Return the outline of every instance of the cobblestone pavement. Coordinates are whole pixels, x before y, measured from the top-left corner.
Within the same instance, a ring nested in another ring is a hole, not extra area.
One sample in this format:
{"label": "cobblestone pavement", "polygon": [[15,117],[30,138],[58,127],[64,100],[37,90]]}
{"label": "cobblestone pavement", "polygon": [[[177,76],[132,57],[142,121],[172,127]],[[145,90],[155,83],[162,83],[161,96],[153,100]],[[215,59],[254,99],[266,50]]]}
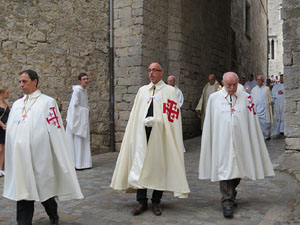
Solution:
{"label": "cobblestone pavement", "polygon": [[[59,203],[60,225],[127,225],[131,224],[146,225],[152,224],[201,225],[211,225],[215,224],[226,225],[267,225],[300,224],[300,191],[298,181],[300,177],[300,153],[294,152],[284,153],[284,140],[280,137],[267,142],[268,147],[273,164],[276,169],[276,177],[256,181],[242,180],[238,188],[238,204],[233,219],[225,219],[222,214],[220,203],[220,195],[217,183],[206,181],[198,180],[198,170],[200,143],[200,137],[185,141],[186,152],[185,157],[187,176],[191,191],[189,199],[178,199],[165,192],[161,203],[163,212],[162,216],[158,217],[153,215],[150,204],[149,210],[138,216],[132,216],[130,212],[135,205],[135,194],[127,194],[110,189],[109,186],[118,153],[109,153],[93,156],[93,169],[77,171],[78,176],[85,199],[69,201]],[[0,196],[0,224],[15,224],[15,203]],[[33,224],[48,225],[48,219],[40,203],[35,203],[35,211]],[[2,191],[4,178],[0,178],[0,188]]]}

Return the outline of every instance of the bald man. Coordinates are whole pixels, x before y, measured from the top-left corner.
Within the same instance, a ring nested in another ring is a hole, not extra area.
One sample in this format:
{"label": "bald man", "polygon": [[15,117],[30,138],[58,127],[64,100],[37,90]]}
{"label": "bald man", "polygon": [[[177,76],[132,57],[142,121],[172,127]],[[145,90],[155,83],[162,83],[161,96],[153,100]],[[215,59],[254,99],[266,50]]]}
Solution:
{"label": "bald man", "polygon": [[264,83],[264,78],[262,75],[258,75],[260,76],[257,76],[257,85],[253,88],[251,92],[251,96],[255,105],[255,109],[257,114],[262,132],[265,139],[265,140],[269,140],[270,138],[271,132],[271,123],[273,122],[271,106],[272,105],[270,91],[269,87],[265,86]]}
{"label": "bald man", "polygon": [[150,83],[140,88],[135,98],[134,103],[122,142],[120,153],[116,165],[111,184],[113,189],[129,192],[136,191],[137,206],[131,211],[134,216],[139,215],[148,209],[147,189],[152,189],[152,208],[154,215],[159,216],[162,214],[160,203],[164,191],[174,194],[175,197],[183,198],[187,198],[190,191],[187,182],[184,163],[181,117],[177,94],[174,88],[166,84],[162,81],[163,69],[159,63],[153,61],[148,68],[148,74]]}
{"label": "bald man", "polygon": [[175,76],[171,75],[169,75],[167,79],[167,84],[174,87],[178,95],[179,105],[180,109],[182,105],[183,105],[184,101],[183,93],[182,92],[175,84],[176,80],[175,82]]}
{"label": "bald man", "polygon": [[205,117],[206,106],[208,101],[209,96],[213,93],[217,91],[221,88],[220,84],[216,81],[214,74],[209,74],[208,77],[209,82],[204,86],[201,97],[196,108],[195,109],[198,114],[201,118],[201,129],[203,129],[203,125]]}
{"label": "bald man", "polygon": [[265,178],[267,176],[273,176],[274,172],[259,124],[255,109],[250,96],[245,92],[237,88],[239,80],[237,74],[232,72],[228,72],[223,75],[224,87],[219,91],[210,95],[208,102],[202,135],[200,160],[199,169],[199,179],[209,179],[214,182],[220,181],[221,202],[224,217],[229,218],[233,218],[233,207],[237,206],[236,197],[237,193],[236,189],[242,178],[248,178],[253,180]]}

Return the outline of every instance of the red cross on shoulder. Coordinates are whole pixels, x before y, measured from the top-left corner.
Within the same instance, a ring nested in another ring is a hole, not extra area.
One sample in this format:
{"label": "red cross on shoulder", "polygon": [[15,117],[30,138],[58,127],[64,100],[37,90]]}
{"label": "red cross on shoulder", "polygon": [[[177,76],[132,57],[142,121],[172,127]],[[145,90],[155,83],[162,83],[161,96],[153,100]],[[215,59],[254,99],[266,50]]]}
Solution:
{"label": "red cross on shoulder", "polygon": [[174,122],[174,119],[177,119],[178,121],[179,113],[179,108],[177,108],[177,104],[176,102],[169,99],[168,98],[168,102],[167,103],[163,103],[163,113],[165,113],[169,116],[168,117],[169,122]]}
{"label": "red cross on shoulder", "polygon": [[254,106],[255,105],[252,101],[251,96],[248,96],[248,108],[251,113],[252,111],[255,116],[256,114]]}
{"label": "red cross on shoulder", "polygon": [[48,124],[51,124],[57,127],[57,128],[61,128],[60,124],[59,123],[58,117],[55,110],[55,107],[50,107],[49,109],[49,113],[46,119],[46,122],[47,120]]}

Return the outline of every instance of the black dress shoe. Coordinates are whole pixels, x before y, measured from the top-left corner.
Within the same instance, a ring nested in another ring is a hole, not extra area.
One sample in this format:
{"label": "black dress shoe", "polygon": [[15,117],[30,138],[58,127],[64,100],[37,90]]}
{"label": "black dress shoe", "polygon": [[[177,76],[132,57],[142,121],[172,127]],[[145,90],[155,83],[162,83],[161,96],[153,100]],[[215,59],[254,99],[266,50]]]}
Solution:
{"label": "black dress shoe", "polygon": [[154,215],[159,216],[162,214],[161,211],[160,205],[156,203],[153,203],[153,211]]}
{"label": "black dress shoe", "polygon": [[135,216],[140,214],[147,210],[148,208],[148,204],[146,203],[143,204],[139,203],[138,206],[137,206],[132,210],[132,214]]}
{"label": "black dress shoe", "polygon": [[50,219],[50,225],[58,225],[59,219],[60,218],[56,218],[54,219]]}
{"label": "black dress shoe", "polygon": [[232,218],[233,216],[233,207],[229,206],[225,206],[227,207],[223,207],[223,213],[224,217],[228,218]]}

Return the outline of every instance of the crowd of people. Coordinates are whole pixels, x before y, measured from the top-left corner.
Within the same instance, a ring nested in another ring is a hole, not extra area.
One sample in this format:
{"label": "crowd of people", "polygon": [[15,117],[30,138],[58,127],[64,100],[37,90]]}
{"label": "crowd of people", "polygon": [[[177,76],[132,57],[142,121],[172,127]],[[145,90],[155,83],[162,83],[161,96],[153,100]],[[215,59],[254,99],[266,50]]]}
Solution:
{"label": "crowd of people", "polygon": [[[35,201],[41,201],[50,219],[50,224],[58,224],[59,220],[56,200],[79,199],[83,198],[75,170],[92,168],[90,144],[89,115],[87,88],[89,80],[86,72],[78,75],[79,84],[74,86],[66,118],[67,124],[65,131],[59,109],[55,99],[41,93],[38,88],[39,78],[34,70],[24,70],[19,73],[19,83],[24,95],[14,102],[11,109],[8,104],[9,92],[8,87],[0,86],[0,176],[5,176],[3,196],[17,202],[17,221],[19,225],[28,225],[32,223]],[[202,136],[199,167],[199,179],[208,179],[214,182],[219,181],[221,196],[221,203],[224,217],[232,219],[236,205],[237,188],[242,178],[261,179],[275,175],[265,142],[274,134],[283,134],[284,130],[283,110],[284,104],[284,84],[282,75],[277,83],[273,82],[272,89],[265,84],[263,76],[250,74],[247,79],[232,72],[226,72],[219,84],[214,74],[208,74],[208,82],[204,87],[199,101],[195,110],[201,119]],[[148,68],[148,76],[150,83],[139,88],[130,114],[110,186],[113,189],[136,193],[137,206],[131,211],[135,217],[148,209],[147,189],[152,189],[152,208],[154,215],[159,216],[163,213],[160,204],[164,192],[168,192],[179,198],[187,198],[190,192],[185,170],[181,113],[180,109],[184,103],[183,93],[176,85],[175,76],[169,75],[166,83],[162,80],[164,72],[161,64],[153,61]]]}

